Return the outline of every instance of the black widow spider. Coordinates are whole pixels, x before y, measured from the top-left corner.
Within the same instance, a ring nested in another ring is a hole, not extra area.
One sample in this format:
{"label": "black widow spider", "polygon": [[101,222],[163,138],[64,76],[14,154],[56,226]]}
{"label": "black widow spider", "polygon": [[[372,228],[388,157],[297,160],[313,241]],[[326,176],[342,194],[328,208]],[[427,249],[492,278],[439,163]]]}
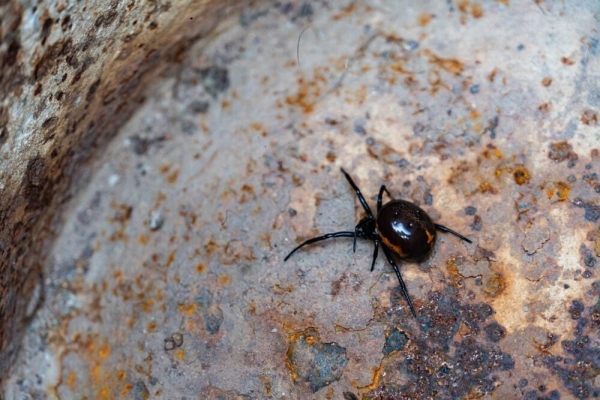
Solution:
{"label": "black widow spider", "polygon": [[381,185],[377,199],[377,216],[375,217],[360,191],[348,173],[342,168],[342,172],[355,192],[367,216],[361,219],[355,227],[355,231],[343,231],[331,233],[309,239],[305,241],[295,248],[285,257],[284,261],[288,260],[294,252],[307,245],[331,238],[342,237],[354,237],[353,251],[355,251],[357,238],[367,239],[374,242],[374,250],[371,268],[373,272],[380,245],[388,261],[392,266],[399,281],[400,287],[412,314],[416,318],[417,316],[398,267],[393,258],[395,254],[399,259],[407,261],[421,261],[429,256],[435,244],[436,238],[436,230],[452,234],[464,241],[472,243],[469,239],[442,225],[434,223],[426,212],[413,203],[403,200],[392,200],[382,206],[382,199],[384,191],[391,198],[390,194],[385,185]]}

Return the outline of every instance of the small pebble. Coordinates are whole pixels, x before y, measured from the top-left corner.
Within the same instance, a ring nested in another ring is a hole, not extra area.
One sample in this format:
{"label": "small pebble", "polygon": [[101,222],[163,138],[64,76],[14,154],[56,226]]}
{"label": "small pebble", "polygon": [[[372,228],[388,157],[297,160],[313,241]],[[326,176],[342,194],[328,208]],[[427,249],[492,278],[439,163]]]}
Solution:
{"label": "small pebble", "polygon": [[154,210],[150,213],[149,220],[150,230],[158,230],[163,224],[164,220],[162,214],[162,212],[158,210]]}
{"label": "small pebble", "polygon": [[119,175],[115,174],[113,174],[109,176],[108,181],[109,186],[114,187],[119,183],[120,179]]}

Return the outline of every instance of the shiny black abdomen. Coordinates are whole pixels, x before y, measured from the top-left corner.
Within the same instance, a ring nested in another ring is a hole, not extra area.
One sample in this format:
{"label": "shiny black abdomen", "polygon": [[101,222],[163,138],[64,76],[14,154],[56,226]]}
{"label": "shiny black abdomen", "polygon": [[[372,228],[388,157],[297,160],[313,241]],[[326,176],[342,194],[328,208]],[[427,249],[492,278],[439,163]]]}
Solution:
{"label": "shiny black abdomen", "polygon": [[426,212],[416,205],[407,201],[401,200],[392,200],[384,205],[378,213],[376,221],[377,231],[382,242],[402,259],[409,261],[419,261],[429,256],[435,244],[436,236],[436,227]]}

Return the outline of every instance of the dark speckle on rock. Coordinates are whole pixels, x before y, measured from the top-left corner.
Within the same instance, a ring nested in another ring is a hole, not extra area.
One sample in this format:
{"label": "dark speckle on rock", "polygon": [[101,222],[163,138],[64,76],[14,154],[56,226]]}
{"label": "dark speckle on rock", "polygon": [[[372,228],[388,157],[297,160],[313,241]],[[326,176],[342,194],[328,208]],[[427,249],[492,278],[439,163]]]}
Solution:
{"label": "dark speckle on rock", "polygon": [[581,314],[584,310],[584,306],[580,301],[576,300],[574,300],[569,308],[569,312],[573,320],[574,319],[579,319],[581,315]]}
{"label": "dark speckle on rock", "polygon": [[584,208],[586,213],[584,215],[585,219],[591,222],[596,222],[600,217],[600,206],[593,204],[585,202],[581,198],[577,198],[573,200],[573,204],[577,207]]}
{"label": "dark speckle on rock", "polygon": [[209,102],[196,100],[190,103],[187,108],[191,113],[196,114],[203,114],[207,112],[209,108]]}
{"label": "dark speckle on rock", "polygon": [[477,208],[473,206],[469,206],[465,208],[465,213],[468,215],[475,215],[476,211],[477,213]]}
{"label": "dark speckle on rock", "polygon": [[223,312],[214,300],[214,294],[204,287],[199,296],[196,297],[195,301],[199,306],[199,312],[202,316],[204,321],[206,331],[212,335],[214,335],[218,332],[223,320]]}
{"label": "dark speckle on rock", "polygon": [[[495,381],[497,372],[513,369],[515,364],[511,355],[503,352],[494,345],[478,342],[475,335],[456,341],[457,333],[466,325],[471,332],[477,333],[481,328],[482,323],[494,313],[488,304],[463,304],[457,300],[457,291],[450,289],[443,292],[430,292],[428,304],[419,309],[419,333],[414,335],[399,354],[391,357],[403,357],[405,361],[401,362],[401,369],[407,376],[407,383],[382,382],[378,388],[370,393],[366,398],[436,398],[443,392],[445,398],[481,397],[492,394],[496,388]],[[398,315],[399,320],[397,324],[401,324],[407,315]],[[392,305],[401,300],[392,298]],[[393,331],[387,338],[393,337]]]}
{"label": "dark speckle on rock", "polygon": [[482,222],[481,218],[477,215],[475,215],[472,223],[470,226],[473,231],[480,231],[482,228]]}
{"label": "dark speckle on rock", "polygon": [[596,205],[586,204],[585,209],[586,210],[585,215],[585,219],[592,222],[596,222],[600,217],[600,207]]}
{"label": "dark speckle on rock", "polygon": [[138,381],[135,385],[133,389],[133,396],[135,400],[145,400],[149,398],[150,394],[143,381]]}
{"label": "dark speckle on rock", "polygon": [[408,336],[404,332],[397,329],[395,329],[390,332],[386,334],[386,341],[382,352],[386,356],[393,352],[402,350],[408,342]]}
{"label": "dark speckle on rock", "polygon": [[359,120],[355,121],[353,129],[355,130],[353,131],[361,135],[366,135],[366,131],[364,125],[364,121],[362,120]]}
{"label": "dark speckle on rock", "polygon": [[[561,345],[566,357],[548,355],[543,360],[544,365],[557,373],[563,384],[575,398],[587,398],[591,395],[596,397],[596,392],[592,385],[600,369],[600,350],[595,339],[591,341],[590,336],[597,337],[597,325],[587,323],[591,319],[593,323],[597,310],[597,305],[589,308],[588,312],[585,312],[585,306],[579,301],[574,301],[569,310],[573,319],[578,319],[574,340],[562,340]],[[550,392],[550,398],[559,398],[558,393],[554,394]]]}
{"label": "dark speckle on rock", "polygon": [[417,134],[424,131],[425,130],[425,126],[422,124],[418,122],[413,125],[413,133]]}
{"label": "dark speckle on rock", "polygon": [[343,392],[344,400],[358,400],[358,398],[355,394],[345,391],[347,392]]}
{"label": "dark speckle on rock", "polygon": [[319,334],[317,330],[313,328],[309,328],[304,331],[293,334],[290,339],[290,346],[287,352],[288,367],[291,369],[293,379],[296,383],[307,382],[312,392],[316,392],[334,382],[339,380],[348,362],[346,355],[346,349],[334,343],[321,343]]}
{"label": "dark speckle on rock", "polygon": [[424,204],[425,203],[427,205],[432,205],[433,203],[433,199],[432,195],[430,191],[426,191],[425,196]]}
{"label": "dark speckle on rock", "polygon": [[574,166],[578,159],[578,155],[574,152],[572,146],[566,141],[559,142],[555,142],[550,144],[550,149],[548,155],[550,159],[558,163],[568,159],[568,167],[570,168]]}
{"label": "dark speckle on rock", "polygon": [[243,11],[240,16],[240,24],[244,27],[248,27],[256,20],[267,15],[268,13],[268,8],[260,9],[248,8]]}
{"label": "dark speckle on rock", "polygon": [[230,84],[228,70],[224,68],[216,66],[206,68],[199,71],[200,75],[202,79],[202,84],[207,93],[208,93],[214,98],[216,98],[218,94],[224,92],[229,88]]}
{"label": "dark speckle on rock", "polygon": [[498,342],[505,337],[506,333],[506,332],[505,328],[496,322],[493,322],[484,328],[488,340],[495,343]]}
{"label": "dark speckle on rock", "polygon": [[397,166],[400,168],[403,168],[410,164],[409,163],[406,159],[403,158],[397,162]]}

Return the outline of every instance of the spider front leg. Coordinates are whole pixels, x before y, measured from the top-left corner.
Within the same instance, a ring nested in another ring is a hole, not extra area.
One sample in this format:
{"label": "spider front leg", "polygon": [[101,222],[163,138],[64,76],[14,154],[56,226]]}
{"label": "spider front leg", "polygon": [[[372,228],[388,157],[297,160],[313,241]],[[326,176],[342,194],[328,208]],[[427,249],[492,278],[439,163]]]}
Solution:
{"label": "spider front leg", "polygon": [[390,194],[385,185],[381,185],[378,196],[377,201],[377,211],[379,212],[382,206],[382,200],[383,192],[387,193],[390,198],[392,198],[391,194]]}
{"label": "spider front leg", "polygon": [[366,212],[369,217],[373,218],[373,215],[371,210],[363,196],[360,190],[354,182],[348,173],[342,168],[341,169],[342,173],[344,174],[347,180],[351,186],[354,190],[363,208]]}

